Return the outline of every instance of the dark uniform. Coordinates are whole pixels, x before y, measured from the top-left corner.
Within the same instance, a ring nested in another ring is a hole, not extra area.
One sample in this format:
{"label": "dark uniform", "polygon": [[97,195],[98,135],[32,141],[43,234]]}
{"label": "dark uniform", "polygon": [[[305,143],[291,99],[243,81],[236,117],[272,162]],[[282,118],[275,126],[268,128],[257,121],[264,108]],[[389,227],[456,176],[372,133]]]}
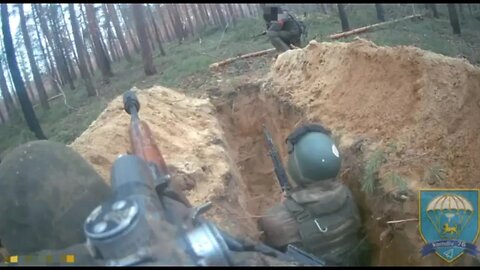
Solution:
{"label": "dark uniform", "polygon": [[265,234],[265,243],[282,250],[287,244],[292,244],[324,260],[329,265],[358,265],[357,259],[352,252],[356,249],[359,242],[358,233],[361,222],[359,214],[349,189],[337,181],[330,180],[313,184],[308,187],[294,191],[284,202],[268,209],[264,216],[260,221],[260,226]]}
{"label": "dark uniform", "polygon": [[267,7],[269,6],[263,8],[263,17],[266,22],[267,30],[267,34],[273,46],[280,52],[284,52],[291,49],[290,45],[293,45],[297,47],[301,47],[301,28],[299,23],[287,12],[278,7]]}

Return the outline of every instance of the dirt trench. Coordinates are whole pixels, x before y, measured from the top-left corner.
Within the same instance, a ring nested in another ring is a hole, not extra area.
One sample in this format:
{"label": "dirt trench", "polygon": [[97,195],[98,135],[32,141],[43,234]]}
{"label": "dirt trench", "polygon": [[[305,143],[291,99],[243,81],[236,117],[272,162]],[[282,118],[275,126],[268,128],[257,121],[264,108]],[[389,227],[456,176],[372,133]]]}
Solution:
{"label": "dirt trench", "polygon": [[[216,115],[224,133],[228,150],[240,174],[239,179],[247,189],[245,194],[239,194],[245,197],[247,210],[252,219],[256,222],[267,209],[280,201],[281,195],[281,190],[275,175],[272,162],[267,153],[263,132],[263,124],[267,127],[281,155],[282,161],[286,163],[287,153],[285,138],[298,126],[309,121],[306,116],[306,112],[300,108],[282,100],[265,90],[260,83],[248,83],[238,87],[234,90],[215,97],[209,96],[216,109]],[[341,171],[338,179],[350,187],[359,206],[363,220],[367,220],[371,214],[358,180],[362,176],[364,166],[361,140],[353,144],[347,144],[341,143],[342,138],[333,133],[334,138],[340,147],[343,159]],[[370,249],[365,260],[374,263],[378,260],[378,255],[383,256],[379,251],[383,248],[382,243],[375,243],[371,245],[370,239],[379,234],[378,230],[383,228],[373,227],[369,224],[365,224],[360,233],[364,238],[364,242]],[[232,190],[230,196],[237,192]]]}
{"label": "dirt trench", "polygon": [[[307,111],[284,100],[275,95],[268,84],[256,83],[247,83],[233,90],[217,94],[210,94],[210,101],[215,106],[217,118],[224,135],[226,148],[238,172],[237,180],[247,189],[242,192],[235,190],[229,190],[227,197],[241,196],[245,204],[248,216],[256,223],[258,219],[267,209],[280,201],[280,188],[274,173],[272,162],[267,153],[263,135],[262,125],[266,126],[272,135],[285,164],[287,155],[284,140],[293,129],[304,122],[320,122],[317,118],[308,117]],[[376,193],[369,195],[362,191],[361,180],[364,174],[364,169],[370,153],[375,144],[371,141],[360,136],[354,137],[334,130],[332,135],[339,147],[342,158],[342,166],[338,179],[351,189],[361,214],[362,220],[362,228],[360,234],[367,249],[363,261],[371,265],[397,266],[402,265],[447,265],[434,255],[426,258],[420,256],[416,243],[410,240],[417,238],[421,242],[418,232],[417,222],[408,222],[396,224],[387,224],[388,221],[395,220],[403,214],[408,213],[410,208],[417,203],[415,196],[410,196],[408,201],[399,200],[396,193]],[[456,265],[471,265],[472,259],[465,256]],[[263,232],[259,232],[260,239]]]}
{"label": "dirt trench", "polygon": [[[140,118],[150,126],[154,137],[162,153],[176,184],[180,185],[193,205],[197,206],[211,200],[213,207],[205,215],[223,229],[237,236],[261,239],[262,232],[258,230],[256,223],[265,210],[280,201],[281,193],[264,140],[262,126],[265,125],[270,132],[285,163],[286,159],[286,145],[284,140],[293,129],[306,121],[311,121],[302,108],[280,99],[267,88],[263,82],[243,83],[235,88],[208,91],[209,98],[196,99],[163,87],[157,87],[136,92],[141,104]],[[70,145],[78,152],[97,170],[107,183],[109,183],[111,166],[118,155],[126,152],[129,148],[128,128],[129,116],[123,112],[121,96],[113,101],[90,127]],[[365,217],[369,215],[358,184],[358,175],[363,167],[361,145],[349,143],[346,138],[333,133],[344,159],[339,179],[351,186]]]}
{"label": "dirt trench", "polygon": [[273,96],[261,95],[259,84],[246,84],[239,87],[234,91],[224,94],[221,98],[211,99],[216,109],[216,114],[225,136],[230,153],[241,175],[241,179],[247,188],[247,205],[249,213],[255,218],[259,216],[269,207],[281,199],[281,190],[275,175],[272,161],[268,155],[263,132],[263,124],[268,129],[283,158],[286,154],[286,150],[284,140],[293,127],[303,118],[300,111],[294,107],[287,104],[280,104]]}

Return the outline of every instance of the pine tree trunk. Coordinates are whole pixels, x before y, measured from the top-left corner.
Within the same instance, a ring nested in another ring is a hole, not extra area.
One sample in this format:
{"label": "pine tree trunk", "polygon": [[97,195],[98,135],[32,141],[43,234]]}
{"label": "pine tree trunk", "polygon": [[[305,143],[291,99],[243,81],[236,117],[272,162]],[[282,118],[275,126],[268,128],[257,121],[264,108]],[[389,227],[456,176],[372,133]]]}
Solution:
{"label": "pine tree trunk", "polygon": [[0,88],[1,92],[9,117],[14,114],[15,108],[14,102],[13,100],[9,90],[5,76],[3,65],[3,60],[0,64]]}
{"label": "pine tree trunk", "polygon": [[25,78],[24,82],[27,92],[27,94],[31,102],[33,103],[36,101],[35,96],[32,89],[30,84],[28,75],[25,69],[25,63],[18,63],[20,64],[19,67],[21,71],[21,75]]}
{"label": "pine tree trunk", "polygon": [[99,37],[100,37],[101,48],[104,52],[107,60],[109,64],[112,62],[113,62],[112,56],[110,55],[110,51],[108,49],[106,45],[105,40],[103,36],[100,28],[98,28],[100,33]]}
{"label": "pine tree trunk", "polygon": [[459,35],[461,34],[461,30],[459,22],[458,15],[456,9],[455,4],[447,4],[447,6],[449,14],[450,21],[453,31],[453,33]]}
{"label": "pine tree trunk", "polygon": [[173,35],[170,30],[168,26],[168,23],[165,17],[167,17],[166,16],[159,5],[155,5],[156,10],[161,20],[162,26],[164,30],[164,32],[168,41],[173,41],[174,39]]}
{"label": "pine tree trunk", "polygon": [[28,32],[26,24],[26,20],[23,7],[23,4],[19,4],[18,6],[20,17],[20,24],[23,38],[25,47],[33,76],[35,84],[39,97],[41,105],[44,110],[49,110],[50,108],[48,102],[48,98],[37,64],[34,55],[29,33]]}
{"label": "pine tree trunk", "polygon": [[351,30],[350,29],[348,19],[344,8],[344,4],[337,4],[339,14],[341,22],[342,30],[344,32]]}
{"label": "pine tree trunk", "polygon": [[[61,21],[57,20],[58,17],[57,17],[55,19],[57,26],[63,30],[58,31],[61,44],[61,48],[63,48],[63,53],[69,69],[69,72],[74,82],[77,78],[77,77],[71,55],[72,47],[72,42],[68,33],[69,32],[63,15],[63,11],[62,7],[58,4],[53,4],[53,6],[55,6],[57,12],[60,10],[60,14],[63,19],[63,26],[62,28]],[[58,16],[58,12],[54,14]],[[67,37],[64,36],[67,35]],[[69,42],[64,42],[67,41]]]}
{"label": "pine tree trunk", "polygon": [[239,12],[240,17],[243,18],[245,17],[245,13],[243,9],[242,4],[236,4],[237,8]]}
{"label": "pine tree trunk", "polygon": [[[78,68],[79,62],[78,57],[73,45],[74,43],[72,37],[73,39],[73,36],[68,28],[66,18],[65,20],[64,12],[63,8],[60,7],[63,23],[65,27],[65,31],[63,32],[67,35],[68,45],[68,52],[69,50],[72,54],[74,58],[75,62]],[[73,72],[73,77],[75,81],[76,77],[77,79],[76,72]]]}
{"label": "pine tree trunk", "polygon": [[28,96],[31,102],[34,103],[36,102],[35,96],[31,87],[29,75],[27,72],[25,57],[23,53],[23,50],[18,50],[17,55],[19,59],[18,65],[21,72]]}
{"label": "pine tree trunk", "polygon": [[325,14],[329,14],[328,13],[325,7],[325,4],[319,4],[323,13]]}
{"label": "pine tree trunk", "polygon": [[118,47],[118,43],[116,41],[117,39],[113,30],[112,25],[112,21],[109,13],[107,9],[106,4],[103,4],[103,11],[105,16],[105,20],[108,21],[107,26],[107,32],[109,40],[109,43],[114,56],[115,59],[116,57],[116,61],[120,61],[122,56]]}
{"label": "pine tree trunk", "polygon": [[96,91],[89,74],[85,58],[86,56],[86,50],[84,46],[84,43],[81,37],[80,33],[79,26],[75,12],[74,5],[70,3],[68,6],[73,35],[74,37],[74,41],[79,58],[79,68],[81,76],[85,84],[86,90],[88,96],[96,96]]}
{"label": "pine tree trunk", "polygon": [[436,4],[427,4],[433,13],[434,18],[439,18],[439,14],[437,8],[436,9]]}
{"label": "pine tree trunk", "polygon": [[[18,108],[19,104],[19,100],[17,96],[16,91],[12,91],[12,98],[14,103],[14,107],[17,108]],[[13,82],[13,78],[12,77],[11,72],[7,72],[8,79],[10,84],[10,88],[13,89],[15,88],[15,86]],[[8,71],[8,63],[6,63],[7,69]]]}
{"label": "pine tree trunk", "polygon": [[198,4],[192,4],[192,10],[194,18],[195,24],[195,28],[197,32],[199,28],[204,26],[205,24],[205,23],[199,12]]}
{"label": "pine tree trunk", "polygon": [[[92,44],[90,35],[88,32],[88,23],[86,19],[85,13],[83,9],[83,5],[79,3],[79,8],[81,13],[81,17],[83,22],[83,27],[80,28],[81,32],[82,38],[85,44],[85,49],[87,64],[90,71],[91,77],[95,78],[94,68],[91,57],[90,58],[90,53],[88,49],[87,42],[89,42],[89,44]],[[94,51],[92,46],[90,46],[92,51]]]}
{"label": "pine tree trunk", "polygon": [[153,62],[152,51],[148,42],[146,32],[146,27],[144,7],[142,4],[130,4],[131,7],[137,32],[141,47],[142,52],[142,56],[144,64],[144,68],[146,76],[148,76],[156,74],[156,70]]}
{"label": "pine tree trunk", "polygon": [[15,51],[10,30],[9,17],[8,8],[6,3],[1,3],[1,16],[3,36],[3,40],[5,48],[5,52],[7,59],[10,72],[13,78],[13,82],[20,102],[25,119],[29,128],[35,135],[37,139],[42,140],[47,139],[42,130],[32,105],[26,93],[25,88],[16,59],[15,55]]}
{"label": "pine tree trunk", "polygon": [[[91,39],[91,37],[88,33],[88,26],[86,25],[87,28],[82,28],[82,38],[84,42],[85,46],[86,58],[88,67],[90,71],[91,76],[94,78],[95,78],[95,73],[94,73],[96,69],[94,66],[94,64],[92,62],[91,53],[92,51],[94,55],[93,43]],[[89,49],[90,47],[90,51]]]}
{"label": "pine tree trunk", "polygon": [[55,50],[57,57],[56,57],[59,61],[61,63],[60,70],[64,75],[65,81],[69,83],[71,90],[74,90],[75,88],[72,75],[70,74],[69,67],[69,63],[66,58],[64,53],[64,49],[62,43],[60,39],[59,31],[59,27],[57,21],[57,11],[55,6],[51,4],[50,9],[49,15],[53,37],[53,41],[55,45]]}
{"label": "pine tree trunk", "polygon": [[175,21],[176,21],[176,25],[179,27],[182,39],[183,40],[187,38],[187,33],[180,15],[179,5],[178,4],[174,4],[173,6]]}
{"label": "pine tree trunk", "polygon": [[460,15],[462,20],[465,20],[466,19],[464,11],[464,7],[463,9],[464,5],[462,4],[458,4],[459,10]]}
{"label": "pine tree trunk", "polygon": [[235,13],[232,7],[233,4],[227,4],[226,3],[227,9],[229,12],[232,24],[234,27],[236,24],[236,18]]}
{"label": "pine tree trunk", "polygon": [[385,20],[384,12],[384,8],[383,8],[382,4],[375,4],[376,11],[377,15],[377,19],[382,22],[386,21]]}
{"label": "pine tree trunk", "polygon": [[115,76],[111,70],[110,64],[107,55],[103,48],[101,38],[101,34],[97,23],[96,16],[93,4],[85,4],[85,8],[88,24],[88,29],[91,34],[95,57],[97,65],[101,71],[104,83],[109,83],[110,79],[109,78]]}
{"label": "pine tree trunk", "polygon": [[183,11],[184,9],[185,16],[187,20],[188,26],[189,24],[190,31],[189,31],[192,36],[194,36],[194,32],[196,32],[193,25],[190,14],[189,15],[188,6],[185,4],[181,4],[183,7]]}
{"label": "pine tree trunk", "polygon": [[214,9],[213,4],[207,4],[207,14],[211,17],[213,25],[217,25],[216,26],[220,25],[219,19],[218,18],[216,12],[214,12]]}
{"label": "pine tree trunk", "polygon": [[122,9],[122,7],[119,7],[120,13],[121,13],[124,24],[124,26],[127,30],[128,35],[133,46],[134,50],[137,54],[141,52],[140,51],[138,44],[135,39],[135,35],[133,33],[131,26],[130,18],[128,15],[128,9],[125,5]]}
{"label": "pine tree trunk", "polygon": [[38,41],[39,39],[39,44],[40,50],[42,53],[43,61],[47,69],[47,71],[49,75],[49,80],[52,86],[56,93],[60,93],[60,91],[59,87],[55,81],[56,80],[58,80],[58,76],[56,79],[56,73],[55,75],[53,64],[45,52],[45,50],[42,43],[42,39],[40,33],[40,32],[37,21],[38,15],[36,14],[36,10],[34,7],[32,10],[32,14],[35,26],[36,34]]}
{"label": "pine tree trunk", "polygon": [[106,33],[108,45],[109,50],[113,61],[117,62],[118,60],[119,62],[119,57],[115,48],[115,46],[113,40],[114,39],[110,23],[110,19],[109,15],[107,11],[106,4],[102,4],[102,11],[104,15],[104,24],[103,26]]}
{"label": "pine tree trunk", "polygon": [[41,4],[35,4],[31,6],[36,10],[36,11],[44,37],[45,37],[47,53],[51,58],[53,54],[53,61],[50,62],[55,64],[56,75],[58,80],[60,81],[62,86],[67,83],[65,72],[65,68],[61,59],[58,55],[58,51],[54,43],[52,33],[50,32],[48,24],[46,20],[48,14],[44,8]]}
{"label": "pine tree trunk", "polygon": [[147,4],[147,10],[149,14],[154,30],[156,39],[162,56],[164,56],[166,55],[161,42],[160,35],[153,13],[151,9],[151,6]]}
{"label": "pine tree trunk", "polygon": [[73,88],[71,89],[74,89],[74,81],[75,81],[77,77],[74,67],[73,63],[66,45],[64,41],[61,36],[59,36],[60,44],[61,44],[60,47],[62,50],[62,55],[64,59],[64,60],[67,64],[68,70],[68,72],[71,77]]}
{"label": "pine tree trunk", "polygon": [[[145,25],[146,29],[147,39],[151,44],[152,52],[154,52],[156,50],[155,41],[152,33],[151,28],[147,21],[147,18],[145,18]],[[144,10],[144,13],[146,16],[145,12]]]}
{"label": "pine tree trunk", "polygon": [[251,5],[253,4],[247,4],[247,5],[249,12],[250,16],[253,16],[251,17],[255,16],[255,10],[253,6]]}
{"label": "pine tree trunk", "polygon": [[[4,124],[6,121],[6,120],[3,114],[1,108],[0,110],[0,124]],[[1,104],[0,106],[1,107]]]}
{"label": "pine tree trunk", "polygon": [[205,22],[205,25],[211,25],[212,23],[212,21],[209,15],[208,16],[207,7],[208,7],[207,4],[198,4],[201,16],[203,17],[203,21]]}
{"label": "pine tree trunk", "polygon": [[124,38],[124,36],[121,28],[119,22],[118,16],[116,12],[115,8],[113,4],[107,4],[107,10],[110,15],[110,17],[112,20],[113,25],[122,50],[123,54],[128,62],[132,62],[132,59],[129,52],[128,47]]}
{"label": "pine tree trunk", "polygon": [[[55,61],[55,57],[53,52],[50,50],[53,49],[51,44],[46,40],[46,44],[45,49],[46,49],[46,53],[51,64],[53,74],[54,78],[58,81],[63,85],[67,82],[63,82],[62,84],[62,78],[57,62]],[[43,37],[46,38],[45,33],[43,33]]]}
{"label": "pine tree trunk", "polygon": [[111,41],[108,42],[111,43],[110,47],[112,48],[113,52],[114,59],[117,59],[114,61],[120,61],[122,56],[119,51],[117,47],[117,43],[115,42],[115,38],[113,32],[111,31],[109,35],[111,36]]}
{"label": "pine tree trunk", "polygon": [[179,44],[182,44],[183,36],[183,32],[181,22],[177,16],[178,15],[178,11],[177,13],[175,7],[173,4],[167,4],[167,13],[168,13],[171,24],[174,29],[175,35],[179,42]]}
{"label": "pine tree trunk", "polygon": [[223,28],[224,27],[228,24],[227,23],[225,16],[221,7],[221,4],[214,4],[216,11],[220,20],[220,22]]}

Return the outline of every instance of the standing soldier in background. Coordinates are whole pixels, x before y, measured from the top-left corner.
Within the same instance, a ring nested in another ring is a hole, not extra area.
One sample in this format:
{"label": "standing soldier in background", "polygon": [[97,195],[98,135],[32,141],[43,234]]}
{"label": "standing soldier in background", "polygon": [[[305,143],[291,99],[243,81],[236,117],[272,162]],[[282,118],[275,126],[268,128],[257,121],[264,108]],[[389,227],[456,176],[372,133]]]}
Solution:
{"label": "standing soldier in background", "polygon": [[283,201],[269,209],[259,221],[260,229],[264,231],[266,244],[281,250],[288,244],[292,244],[312,254],[325,261],[327,265],[359,265],[364,263],[359,260],[361,256],[359,252],[360,238],[358,234],[361,226],[361,221],[359,212],[348,187],[336,179],[341,167],[341,157],[334,142],[330,137],[330,132],[319,125],[307,125],[297,129],[287,138],[288,154],[287,170],[296,187],[287,193]]}
{"label": "standing soldier in background", "polygon": [[293,45],[297,47],[301,47],[302,24],[301,24],[291,15],[280,7],[276,5],[268,4],[261,4],[263,11],[263,17],[266,23],[266,27],[267,29],[266,34],[269,38],[272,44],[277,50],[279,52],[284,52],[292,48],[291,45]]}

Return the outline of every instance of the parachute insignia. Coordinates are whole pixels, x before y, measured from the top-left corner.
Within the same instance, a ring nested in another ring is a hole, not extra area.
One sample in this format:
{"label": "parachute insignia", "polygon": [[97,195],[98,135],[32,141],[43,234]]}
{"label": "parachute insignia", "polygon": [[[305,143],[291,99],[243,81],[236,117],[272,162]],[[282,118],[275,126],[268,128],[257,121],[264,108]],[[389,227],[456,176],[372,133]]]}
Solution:
{"label": "parachute insignia", "polygon": [[425,256],[431,253],[435,253],[447,262],[451,263],[465,253],[476,256],[480,253],[474,244],[480,232],[478,223],[479,217],[478,213],[479,205],[479,190],[474,189],[470,190],[420,190],[419,199],[419,231],[426,244],[421,251],[422,255]]}

